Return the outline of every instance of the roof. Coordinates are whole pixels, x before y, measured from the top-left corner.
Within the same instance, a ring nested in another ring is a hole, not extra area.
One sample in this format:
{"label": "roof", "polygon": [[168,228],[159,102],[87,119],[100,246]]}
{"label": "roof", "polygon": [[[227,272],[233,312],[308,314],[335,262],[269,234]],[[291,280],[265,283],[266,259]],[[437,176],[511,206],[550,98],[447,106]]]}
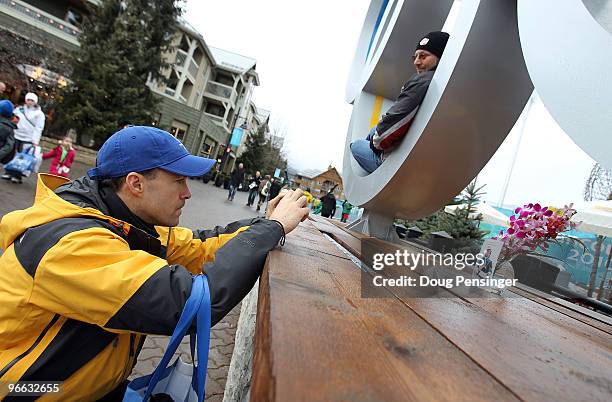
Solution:
{"label": "roof", "polygon": [[270,117],[270,113],[272,113],[268,110],[257,107],[256,108],[256,115],[259,121],[260,120],[263,124],[263,122],[267,122]]}
{"label": "roof", "polygon": [[296,175],[310,179],[311,179],[321,174],[322,173],[321,170],[313,169],[307,169],[302,171],[296,172]]}
{"label": "roof", "polygon": [[191,25],[185,18],[179,16],[178,19],[180,29],[191,36],[197,38],[202,46],[207,56],[211,61],[212,66],[216,66],[217,64],[216,60],[208,45],[206,43],[202,35],[198,32],[196,28]]}
{"label": "roof", "polygon": [[218,68],[222,68],[235,73],[244,74],[249,74],[255,76],[255,85],[259,85],[259,78],[255,70],[256,66],[256,60],[252,58],[248,57],[222,49],[210,47]]}
{"label": "roof", "polygon": [[339,182],[342,183],[342,179],[335,167],[330,167],[329,169],[320,173],[314,177],[312,178],[314,179],[327,173],[332,173],[330,174],[335,175]]}

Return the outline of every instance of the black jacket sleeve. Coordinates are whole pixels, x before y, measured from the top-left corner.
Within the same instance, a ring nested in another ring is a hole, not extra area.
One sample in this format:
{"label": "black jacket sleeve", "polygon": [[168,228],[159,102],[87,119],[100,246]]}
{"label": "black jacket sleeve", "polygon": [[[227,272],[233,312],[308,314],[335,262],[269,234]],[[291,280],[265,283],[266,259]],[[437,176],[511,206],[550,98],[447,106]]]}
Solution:
{"label": "black jacket sleeve", "polygon": [[4,159],[8,155],[13,151],[14,145],[14,137],[13,128],[9,127],[9,125],[4,123],[0,123],[0,160]]}
{"label": "black jacket sleeve", "polygon": [[[260,218],[235,222],[224,228],[218,227],[211,231],[198,231],[198,237],[203,238],[224,232],[231,232],[248,224],[248,229],[235,236],[216,252],[215,261],[204,265],[204,271],[208,278],[211,295],[211,317],[213,326],[218,322],[242,300],[251,289],[262,272],[266,257],[269,251],[273,249],[283,235],[280,225],[276,222]],[[171,335],[174,329],[191,291],[193,276],[187,269],[179,265],[164,266],[145,281],[133,295],[103,327],[152,334]]]}
{"label": "black jacket sleeve", "polygon": [[430,70],[420,74],[416,74],[403,86],[400,94],[395,102],[387,112],[382,116],[377,125],[376,130],[379,135],[383,133],[404,117],[410,113],[421,104],[433,77],[434,71]]}
{"label": "black jacket sleeve", "polygon": [[276,246],[283,235],[283,231],[278,223],[266,219],[256,218],[251,223],[249,229],[237,235],[217,251],[214,262],[205,264],[203,270],[208,277],[211,294],[212,318],[213,324],[219,321],[228,313],[247,295],[262,272],[268,252]]}
{"label": "black jacket sleeve", "polygon": [[209,238],[217,237],[222,234],[234,233],[235,232],[242,227],[249,226],[255,223],[264,220],[258,217],[259,218],[245,219],[233,222],[225,226],[217,226],[210,230],[194,230],[193,233],[194,238],[198,238],[203,241]]}

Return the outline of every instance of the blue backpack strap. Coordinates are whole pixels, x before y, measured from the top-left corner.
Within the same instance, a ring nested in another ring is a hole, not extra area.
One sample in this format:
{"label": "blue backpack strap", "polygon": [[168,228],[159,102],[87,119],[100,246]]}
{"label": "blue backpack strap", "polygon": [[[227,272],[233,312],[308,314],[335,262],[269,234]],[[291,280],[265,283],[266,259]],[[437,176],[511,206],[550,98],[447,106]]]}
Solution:
{"label": "blue backpack strap", "polygon": [[174,331],[171,337],[167,348],[161,360],[150,379],[143,401],[147,401],[150,397],[153,390],[161,378],[163,373],[171,359],[191,325],[199,310],[204,296],[204,275],[199,275],[194,277],[191,294],[187,301]]}
{"label": "blue backpack strap", "polygon": [[202,275],[203,279],[203,295],[201,304],[197,314],[197,351],[198,355],[197,376],[197,386],[196,390],[198,397],[198,401],[202,402],[204,398],[206,375],[207,370],[210,340],[211,324],[211,305],[209,284],[206,276]]}

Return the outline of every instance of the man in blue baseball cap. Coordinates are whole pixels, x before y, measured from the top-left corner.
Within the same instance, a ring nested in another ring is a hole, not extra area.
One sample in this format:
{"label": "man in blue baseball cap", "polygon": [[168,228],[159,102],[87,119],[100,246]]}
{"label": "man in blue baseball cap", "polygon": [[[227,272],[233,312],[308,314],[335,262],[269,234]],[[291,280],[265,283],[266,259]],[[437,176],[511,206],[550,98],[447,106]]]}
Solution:
{"label": "man in blue baseball cap", "polygon": [[0,163],[8,163],[10,160],[14,150],[14,131],[17,127],[15,123],[12,120],[13,116],[14,106],[9,100],[0,100]]}
{"label": "man in blue baseball cap", "polygon": [[271,201],[267,217],[244,220],[210,230],[193,230],[177,227],[182,208],[191,196],[186,178],[205,174],[215,164],[212,160],[191,155],[177,139],[156,127],[126,127],[110,137],[99,151],[96,165],[86,176],[71,182],[56,176],[40,174],[34,206],[5,215],[0,223],[0,248],[5,250],[0,259],[0,321],[4,323],[0,328],[0,381],[62,381],[62,393],[75,400],[121,400],[126,384],[147,334],[171,335],[191,291],[194,275],[206,274],[210,285],[212,323],[217,323],[248,293],[261,273],[268,252],[308,214],[307,201],[302,191],[288,192]]}

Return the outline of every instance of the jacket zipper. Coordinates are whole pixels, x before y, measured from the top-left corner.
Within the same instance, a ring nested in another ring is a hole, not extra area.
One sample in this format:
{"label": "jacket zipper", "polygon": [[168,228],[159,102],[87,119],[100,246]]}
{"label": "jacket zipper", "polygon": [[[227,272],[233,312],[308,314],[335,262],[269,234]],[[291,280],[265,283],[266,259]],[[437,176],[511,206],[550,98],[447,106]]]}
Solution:
{"label": "jacket zipper", "polygon": [[22,359],[30,353],[42,340],[49,330],[58,320],[60,316],[56,314],[48,325],[44,329],[36,340],[27,350],[17,357],[10,362],[0,372],[0,378],[9,370]]}

